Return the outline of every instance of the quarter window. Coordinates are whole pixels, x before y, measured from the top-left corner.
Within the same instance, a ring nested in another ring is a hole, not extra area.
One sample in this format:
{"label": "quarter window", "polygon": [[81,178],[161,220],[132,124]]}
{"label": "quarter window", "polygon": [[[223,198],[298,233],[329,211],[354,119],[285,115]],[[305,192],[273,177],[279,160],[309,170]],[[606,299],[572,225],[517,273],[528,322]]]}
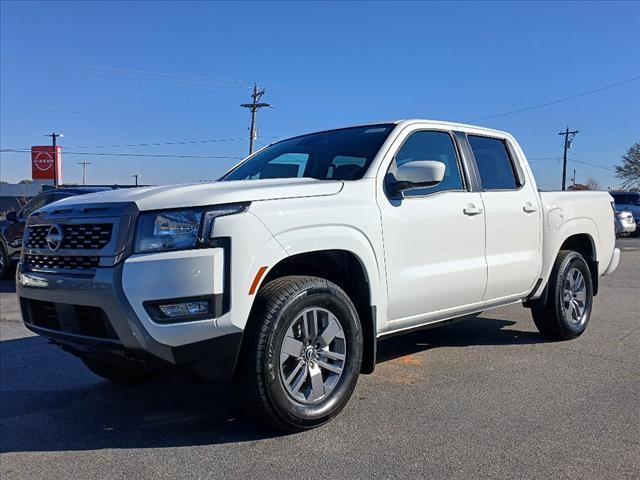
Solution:
{"label": "quarter window", "polygon": [[473,152],[480,176],[483,190],[515,190],[521,186],[516,174],[505,142],[500,139],[478,136],[469,135],[468,139]]}
{"label": "quarter window", "polygon": [[432,160],[439,161],[445,164],[445,171],[443,181],[436,185],[429,187],[409,190],[404,192],[404,197],[415,196],[421,196],[441,191],[454,190],[464,190],[461,172],[453,140],[448,133],[435,131],[419,131],[410,135],[396,155],[395,162],[396,168],[400,166],[413,161]]}

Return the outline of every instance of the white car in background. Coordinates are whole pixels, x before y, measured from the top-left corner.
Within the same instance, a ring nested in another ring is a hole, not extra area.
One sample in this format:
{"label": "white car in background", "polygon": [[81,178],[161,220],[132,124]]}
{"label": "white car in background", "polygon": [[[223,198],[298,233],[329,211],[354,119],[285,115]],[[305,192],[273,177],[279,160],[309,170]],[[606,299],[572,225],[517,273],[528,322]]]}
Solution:
{"label": "white car in background", "polygon": [[640,232],[640,192],[634,191],[614,191],[610,193],[615,203],[615,208],[617,212],[628,212],[632,214],[636,222],[636,227],[635,236]]}
{"label": "white car in background", "polygon": [[635,219],[632,213],[628,211],[615,211],[615,227],[616,235],[625,237],[635,232],[637,228]]}

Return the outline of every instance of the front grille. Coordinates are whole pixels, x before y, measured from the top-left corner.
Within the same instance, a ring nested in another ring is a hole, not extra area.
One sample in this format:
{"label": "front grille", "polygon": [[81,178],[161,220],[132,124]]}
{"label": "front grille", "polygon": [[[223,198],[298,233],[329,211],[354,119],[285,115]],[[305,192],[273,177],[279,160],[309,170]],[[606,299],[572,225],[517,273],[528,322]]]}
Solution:
{"label": "front grille", "polygon": [[[101,249],[108,244],[111,239],[113,227],[112,223],[101,223],[99,224],[76,224],[62,225],[62,240],[59,248],[64,249]],[[27,247],[39,249],[49,248],[47,244],[46,238],[52,225],[38,225],[29,227],[26,241]]]}
{"label": "front grille", "polygon": [[56,309],[54,303],[50,302],[34,300],[29,300],[29,312],[31,320],[35,325],[54,330],[60,330],[60,325]]}
{"label": "front grille", "polygon": [[95,256],[73,256],[51,255],[46,255],[24,254],[23,263],[28,265],[33,269],[62,270],[78,270],[82,271],[93,270],[99,266],[99,257]]}
{"label": "front grille", "polygon": [[26,307],[28,314],[28,322],[36,326],[52,330],[91,337],[118,340],[117,335],[103,310],[98,307],[77,305],[59,304],[51,302],[28,299]]}
{"label": "front grille", "polygon": [[105,312],[100,307],[84,306],[75,306],[76,320],[77,320],[80,334],[93,337],[104,338],[117,339],[117,336],[106,316]]}

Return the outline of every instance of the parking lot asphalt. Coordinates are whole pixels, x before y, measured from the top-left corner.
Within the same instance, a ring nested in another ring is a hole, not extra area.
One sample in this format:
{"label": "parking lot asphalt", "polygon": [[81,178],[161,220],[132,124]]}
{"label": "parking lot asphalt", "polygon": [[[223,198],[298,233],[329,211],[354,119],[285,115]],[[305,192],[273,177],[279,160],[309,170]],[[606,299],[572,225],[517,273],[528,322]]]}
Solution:
{"label": "parking lot asphalt", "polygon": [[238,410],[230,386],[171,377],[132,387],[115,386],[88,372],[80,361],[30,333],[21,323],[13,282],[0,282],[0,475],[2,479],[103,478],[371,478],[376,477],[467,478],[640,478],[640,238],[617,241],[623,252],[618,272],[602,279],[590,325],[584,335],[570,342],[548,343],[535,330],[529,311],[518,305],[485,312],[477,318],[380,342],[376,373],[362,377],[347,409],[330,424],[307,433],[283,435],[256,425]]}

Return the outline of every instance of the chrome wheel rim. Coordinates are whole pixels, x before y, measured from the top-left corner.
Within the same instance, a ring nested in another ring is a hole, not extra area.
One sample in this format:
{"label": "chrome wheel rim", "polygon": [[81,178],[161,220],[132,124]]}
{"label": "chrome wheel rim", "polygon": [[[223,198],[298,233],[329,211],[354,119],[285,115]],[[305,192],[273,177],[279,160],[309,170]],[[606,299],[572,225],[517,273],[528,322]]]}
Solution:
{"label": "chrome wheel rim", "polygon": [[578,325],[584,322],[586,318],[585,314],[587,307],[586,301],[587,295],[586,283],[582,272],[576,268],[572,268],[568,273],[565,278],[563,289],[563,295],[562,304],[566,319],[573,325]]}
{"label": "chrome wheel rim", "polygon": [[288,394],[297,401],[307,404],[316,404],[324,400],[336,387],[343,373],[346,363],[346,352],[347,344],[343,328],[340,322],[334,314],[324,308],[314,307],[302,311],[289,326],[280,348],[280,372],[282,381]]}

